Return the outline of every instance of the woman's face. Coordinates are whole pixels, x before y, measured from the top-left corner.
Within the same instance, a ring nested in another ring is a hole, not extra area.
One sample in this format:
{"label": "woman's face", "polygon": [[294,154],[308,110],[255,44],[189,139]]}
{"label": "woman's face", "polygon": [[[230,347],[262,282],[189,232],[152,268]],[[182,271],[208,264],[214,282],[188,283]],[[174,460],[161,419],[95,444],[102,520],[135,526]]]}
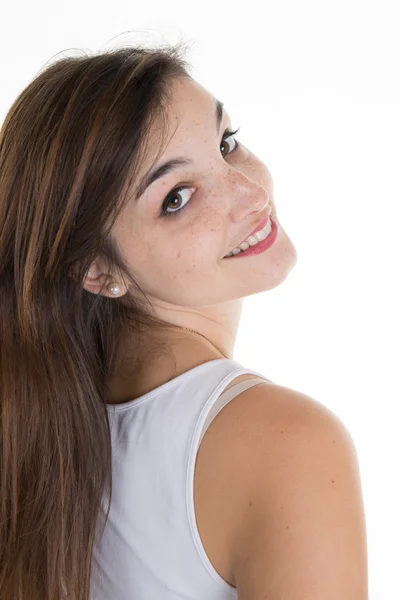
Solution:
{"label": "woman's face", "polygon": [[[216,98],[191,78],[178,78],[169,87],[173,101],[168,110],[168,143],[154,165],[154,160],[161,147],[157,130],[150,131],[149,151],[139,172],[139,182],[151,170],[172,159],[185,159],[186,163],[171,169],[148,186],[137,200],[132,196],[114,226],[114,236],[137,281],[154,306],[158,316],[172,323],[171,315],[177,311],[187,312],[188,307],[203,307],[217,305],[274,288],[284,279],[296,262],[296,250],[279,223],[276,241],[269,249],[259,255],[230,258],[223,258],[253,231],[263,216],[271,211],[276,220],[276,210],[273,197],[273,182],[268,168],[248,149],[242,145],[236,147],[235,136],[225,133],[233,127],[228,113],[223,109],[221,123],[217,117]],[[173,192],[178,186],[183,189]]]}

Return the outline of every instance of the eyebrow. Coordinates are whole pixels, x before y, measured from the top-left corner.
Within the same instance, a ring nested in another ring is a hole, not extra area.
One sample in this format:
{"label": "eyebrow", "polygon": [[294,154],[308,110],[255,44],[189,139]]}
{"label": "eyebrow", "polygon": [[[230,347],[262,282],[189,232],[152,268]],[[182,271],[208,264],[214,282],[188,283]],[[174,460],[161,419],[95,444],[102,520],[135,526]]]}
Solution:
{"label": "eyebrow", "polygon": [[[180,166],[188,165],[193,163],[193,160],[183,157],[179,157],[169,160],[155,168],[153,166],[143,178],[136,191],[135,201],[138,201],[148,187],[157,180]],[[217,133],[219,133],[223,115],[223,109],[224,103],[216,99],[216,121]]]}

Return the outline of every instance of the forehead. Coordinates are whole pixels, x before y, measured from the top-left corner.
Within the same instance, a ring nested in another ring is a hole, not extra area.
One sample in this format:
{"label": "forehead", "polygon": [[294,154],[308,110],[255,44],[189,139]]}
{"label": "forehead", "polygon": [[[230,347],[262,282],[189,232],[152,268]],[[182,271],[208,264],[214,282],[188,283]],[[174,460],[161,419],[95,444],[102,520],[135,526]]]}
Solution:
{"label": "forehead", "polygon": [[191,78],[175,78],[169,87],[170,102],[167,111],[168,121],[173,131],[176,127],[199,126],[210,126],[214,126],[215,105],[216,101],[215,97],[205,88],[199,83]]}
{"label": "forehead", "polygon": [[198,132],[205,134],[209,131],[215,132],[216,99],[210,92],[194,79],[187,77],[179,77],[171,81],[168,85],[168,101],[163,114],[162,122],[158,119],[154,121],[154,126],[149,130],[145,153],[146,157],[142,164],[148,166],[164,154],[173,154],[190,140],[188,133],[192,135]]}
{"label": "forehead", "polygon": [[149,128],[142,156],[140,171],[136,193],[136,197],[142,194],[146,186],[150,184],[149,178],[158,165],[163,164],[170,159],[174,159],[191,155],[198,147],[198,136],[202,136],[206,139],[216,136],[217,108],[217,100],[207,89],[190,77],[179,77],[170,82],[167,89],[167,103],[161,117],[153,121],[153,125]]}

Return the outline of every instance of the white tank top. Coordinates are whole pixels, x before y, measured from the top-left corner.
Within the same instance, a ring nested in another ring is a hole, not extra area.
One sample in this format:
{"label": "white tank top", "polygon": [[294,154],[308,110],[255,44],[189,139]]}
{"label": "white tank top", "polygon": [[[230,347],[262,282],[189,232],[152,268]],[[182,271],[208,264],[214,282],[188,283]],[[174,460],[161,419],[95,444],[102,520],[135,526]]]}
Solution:
{"label": "white tank top", "polygon": [[[137,399],[116,405],[107,405],[111,432],[112,454],[112,498],[109,516],[102,537],[96,536],[92,561],[91,600],[237,600],[237,590],[223,579],[214,568],[205,551],[197,528],[193,501],[195,459],[202,439],[208,426],[227,403],[244,390],[264,382],[273,383],[261,374],[245,367],[230,359],[221,358],[204,363],[167,382]],[[254,374],[255,378],[240,382],[223,392],[226,386],[237,377],[246,374]],[[104,499],[102,507],[104,519],[106,503]]]}

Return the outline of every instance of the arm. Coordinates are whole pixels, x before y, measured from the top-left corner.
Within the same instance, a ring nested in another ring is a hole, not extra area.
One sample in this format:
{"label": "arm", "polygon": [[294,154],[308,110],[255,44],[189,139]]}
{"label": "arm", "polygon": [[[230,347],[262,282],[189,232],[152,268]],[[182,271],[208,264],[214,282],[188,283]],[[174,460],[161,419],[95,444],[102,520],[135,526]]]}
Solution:
{"label": "arm", "polygon": [[235,406],[240,413],[240,428],[235,446],[236,469],[244,491],[232,548],[232,567],[239,600],[368,600],[367,547],[365,520],[357,455],[349,433],[341,421],[330,411],[321,404],[303,394],[284,387],[256,386],[245,403]]}

